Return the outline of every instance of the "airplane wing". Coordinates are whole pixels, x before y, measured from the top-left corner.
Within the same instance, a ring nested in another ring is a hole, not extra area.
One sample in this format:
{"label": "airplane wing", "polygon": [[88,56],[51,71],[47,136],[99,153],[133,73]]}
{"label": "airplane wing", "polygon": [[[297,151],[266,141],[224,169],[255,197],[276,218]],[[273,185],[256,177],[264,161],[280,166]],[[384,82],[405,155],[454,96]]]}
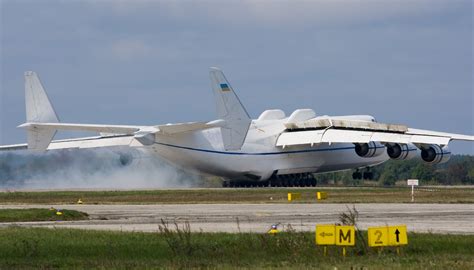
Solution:
{"label": "airplane wing", "polygon": [[184,133],[189,132],[206,129],[216,127],[218,127],[211,122],[209,123],[203,122],[190,122],[186,123],[181,123],[173,124],[159,125],[154,127],[158,130],[158,133],[166,135],[170,135],[180,133]]}
{"label": "airplane wing", "polygon": [[433,144],[445,146],[452,140],[474,141],[474,136],[448,133],[434,131],[414,129],[401,125],[395,125],[362,121],[341,120],[327,118],[325,119],[312,120],[300,123],[286,123],[287,130],[279,136],[276,146],[283,147],[303,145],[311,145],[325,143],[367,143],[371,142],[392,143],[422,145]]}

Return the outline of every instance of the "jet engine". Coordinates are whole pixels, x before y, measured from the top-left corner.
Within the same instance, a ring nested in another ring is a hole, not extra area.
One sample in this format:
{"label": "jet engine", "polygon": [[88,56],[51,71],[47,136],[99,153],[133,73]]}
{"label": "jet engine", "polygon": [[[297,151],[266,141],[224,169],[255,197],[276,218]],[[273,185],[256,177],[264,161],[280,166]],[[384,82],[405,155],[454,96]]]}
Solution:
{"label": "jet engine", "polygon": [[448,147],[446,146],[442,147],[439,145],[422,145],[421,148],[421,157],[425,162],[433,164],[439,164],[447,162],[450,159],[451,153]]}
{"label": "jet engine", "polygon": [[414,158],[417,154],[417,147],[412,144],[405,144],[391,143],[386,145],[387,149],[387,153],[388,155],[391,159],[400,160],[408,160]]}
{"label": "jet engine", "polygon": [[131,164],[133,162],[134,158],[132,154],[128,153],[123,153],[119,154],[119,162],[121,166],[127,166]]}
{"label": "jet engine", "polygon": [[356,143],[355,146],[355,152],[356,152],[358,156],[367,158],[379,156],[384,153],[385,149],[386,148],[382,145],[374,142],[370,142],[368,143]]}
{"label": "jet engine", "polygon": [[137,149],[116,148],[112,150],[117,156],[118,165],[124,167],[139,163],[142,158],[144,158],[148,157],[146,153]]}

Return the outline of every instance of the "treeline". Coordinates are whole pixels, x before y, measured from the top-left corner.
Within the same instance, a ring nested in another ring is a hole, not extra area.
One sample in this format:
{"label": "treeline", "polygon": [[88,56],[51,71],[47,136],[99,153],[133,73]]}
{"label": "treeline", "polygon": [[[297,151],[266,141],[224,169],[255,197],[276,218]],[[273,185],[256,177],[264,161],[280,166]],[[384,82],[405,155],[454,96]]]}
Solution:
{"label": "treeline", "polygon": [[[394,185],[398,180],[415,179],[419,179],[424,184],[459,185],[470,185],[474,184],[474,156],[466,155],[453,155],[447,163],[435,165],[431,165],[424,162],[420,159],[405,160],[401,161],[397,160],[390,160],[380,165],[371,168],[374,174],[374,182],[378,182],[378,184],[387,186]],[[361,180],[352,180],[352,171],[339,172],[314,175],[320,184],[325,184],[336,181],[341,182],[346,185],[357,185],[361,184]]]}

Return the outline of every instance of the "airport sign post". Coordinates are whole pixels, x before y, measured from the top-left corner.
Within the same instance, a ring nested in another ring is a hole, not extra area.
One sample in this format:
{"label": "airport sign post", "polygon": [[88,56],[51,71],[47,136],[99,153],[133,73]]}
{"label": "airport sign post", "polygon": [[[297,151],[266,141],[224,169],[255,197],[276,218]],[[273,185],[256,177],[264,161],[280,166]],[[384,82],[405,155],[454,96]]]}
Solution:
{"label": "airport sign post", "polygon": [[316,245],[324,245],[324,257],[327,253],[327,246],[330,245],[343,246],[343,256],[347,255],[346,254],[346,246],[355,246],[355,226],[328,225],[316,225]]}
{"label": "airport sign post", "polygon": [[417,179],[408,179],[407,181],[407,185],[411,186],[411,202],[414,202],[414,186],[418,186],[419,184],[419,180]]}
{"label": "airport sign post", "polygon": [[381,248],[385,246],[397,246],[397,254],[400,254],[399,246],[408,244],[407,233],[406,225],[396,225],[392,226],[370,227],[368,229],[368,245],[371,247],[379,247]]}

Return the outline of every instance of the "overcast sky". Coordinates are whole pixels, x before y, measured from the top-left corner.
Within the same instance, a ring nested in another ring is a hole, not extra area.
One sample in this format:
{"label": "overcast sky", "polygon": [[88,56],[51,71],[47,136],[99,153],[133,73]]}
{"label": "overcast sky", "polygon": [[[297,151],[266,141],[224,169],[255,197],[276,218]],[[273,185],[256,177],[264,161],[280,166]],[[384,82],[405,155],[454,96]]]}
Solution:
{"label": "overcast sky", "polygon": [[[265,109],[280,108],[289,114],[297,108],[313,108],[318,115],[371,114],[379,121],[406,124],[412,127],[474,135],[473,58],[473,8],[471,0],[435,1],[225,1],[25,1],[1,0],[1,43],[0,144],[22,143],[26,141],[25,131],[15,128],[25,120],[23,74],[27,69],[38,72],[62,122],[152,125],[173,122],[214,120],[216,116],[207,67],[217,66],[222,68],[251,115],[255,118]],[[474,154],[473,143],[451,143],[452,152]]]}

